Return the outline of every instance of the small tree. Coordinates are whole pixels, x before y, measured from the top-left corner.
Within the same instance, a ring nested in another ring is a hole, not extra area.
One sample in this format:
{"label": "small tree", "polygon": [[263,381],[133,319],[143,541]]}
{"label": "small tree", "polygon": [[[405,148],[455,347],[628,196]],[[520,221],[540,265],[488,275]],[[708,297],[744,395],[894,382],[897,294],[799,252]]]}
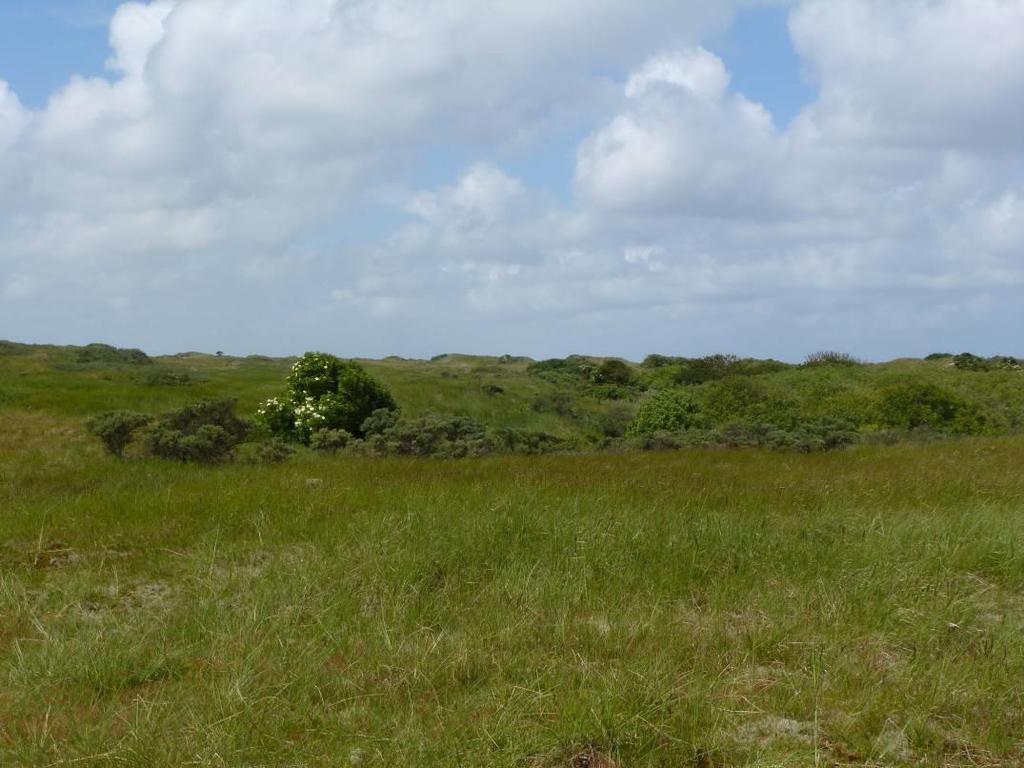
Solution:
{"label": "small tree", "polygon": [[148,425],[152,420],[151,416],[125,411],[113,411],[98,415],[90,419],[86,425],[89,432],[101,440],[107,451],[113,455],[123,459],[125,449],[130,444],[138,430]]}

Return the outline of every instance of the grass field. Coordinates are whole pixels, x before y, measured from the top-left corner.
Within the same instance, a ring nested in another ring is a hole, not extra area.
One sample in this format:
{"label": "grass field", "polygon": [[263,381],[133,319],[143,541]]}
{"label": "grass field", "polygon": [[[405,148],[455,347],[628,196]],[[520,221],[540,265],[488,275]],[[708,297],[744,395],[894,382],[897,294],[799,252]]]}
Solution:
{"label": "grass field", "polygon": [[303,457],[282,466],[193,467],[143,459],[123,463],[106,457],[66,418],[36,411],[2,412],[0,602],[0,765],[267,766],[406,765],[547,766],[1018,765],[1024,758],[1024,475],[1024,441],[1014,438],[868,448],[815,456],[744,452],[528,457],[456,462]]}
{"label": "grass field", "polygon": [[[458,461],[321,456],[305,450],[283,465],[190,466],[133,455],[127,462],[108,457],[82,427],[86,416],[116,406],[156,413],[201,397],[236,396],[243,413],[280,388],[288,361],[193,356],[158,359],[156,367],[190,373],[190,386],[151,386],[134,367],[74,364],[65,349],[21,348],[0,358],[0,766],[475,766],[499,768],[590,768],[770,766],[1020,766],[1024,760],[1024,440],[1014,435],[855,448],[813,455],[746,450],[502,457]],[[526,373],[526,362],[452,357],[432,363],[394,360],[369,364],[408,412],[439,410],[571,436],[581,422],[530,406],[557,385]],[[962,374],[919,361],[844,372],[854,386],[913,373],[992,401],[1015,423],[1021,387],[1011,374]],[[778,388],[849,386],[827,371],[808,376],[778,373]],[[488,395],[480,383],[500,383],[502,396]]]}

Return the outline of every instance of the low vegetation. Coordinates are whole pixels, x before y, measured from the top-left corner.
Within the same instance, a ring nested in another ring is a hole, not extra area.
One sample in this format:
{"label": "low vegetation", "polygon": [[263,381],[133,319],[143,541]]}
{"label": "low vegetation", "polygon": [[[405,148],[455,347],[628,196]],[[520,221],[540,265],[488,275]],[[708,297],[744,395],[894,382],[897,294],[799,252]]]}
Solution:
{"label": "low vegetation", "polygon": [[723,356],[695,359],[650,356],[641,364],[578,356],[539,363],[509,356],[347,361],[319,353],[286,360],[191,353],[145,360],[133,350],[0,344],[0,766],[477,766],[491,768],[589,768],[771,766],[1007,766],[1024,764],[1024,521],[1024,378],[1006,359],[949,355],[872,365],[830,353],[798,365]]}

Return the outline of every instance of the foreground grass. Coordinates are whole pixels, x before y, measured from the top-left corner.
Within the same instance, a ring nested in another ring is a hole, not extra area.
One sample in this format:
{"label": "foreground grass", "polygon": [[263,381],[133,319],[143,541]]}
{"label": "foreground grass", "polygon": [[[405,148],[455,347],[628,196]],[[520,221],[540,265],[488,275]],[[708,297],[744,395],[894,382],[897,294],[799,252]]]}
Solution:
{"label": "foreground grass", "polygon": [[72,422],[38,413],[6,411],[0,419],[0,765],[227,766],[446,765],[553,768],[590,749],[590,766],[1020,765],[1024,758],[1024,475],[1024,440],[1013,438],[875,448],[818,456],[734,452],[502,459],[457,462],[331,459],[308,456],[279,467],[200,468],[140,460],[121,463],[100,455]]}

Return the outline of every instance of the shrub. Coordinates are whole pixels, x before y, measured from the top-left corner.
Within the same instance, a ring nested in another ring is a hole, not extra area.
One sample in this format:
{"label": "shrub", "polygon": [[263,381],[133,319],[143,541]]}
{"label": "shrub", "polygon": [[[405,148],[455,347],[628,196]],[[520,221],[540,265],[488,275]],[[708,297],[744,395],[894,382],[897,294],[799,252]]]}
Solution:
{"label": "shrub", "polygon": [[189,434],[159,425],[148,434],[148,448],[153,455],[163,458],[187,462],[206,463],[218,463],[230,457],[236,443],[224,428],[214,425],[204,425]]}
{"label": "shrub", "polygon": [[399,419],[399,415],[395,410],[382,409],[378,409],[371,414],[361,425],[361,433],[366,436],[382,434],[396,425]]}
{"label": "shrub", "polygon": [[377,410],[395,410],[397,406],[390,393],[358,364],[322,353],[312,352],[304,355],[294,364],[288,378],[288,394],[269,400],[257,410],[257,419],[275,435],[285,439],[309,443],[314,432],[324,429],[343,430],[360,437],[364,435],[362,424]]}
{"label": "shrub", "polygon": [[633,417],[633,412],[631,408],[625,405],[616,404],[600,414],[597,418],[597,426],[603,436],[611,438],[620,438],[626,435]]}
{"label": "shrub", "polygon": [[725,423],[743,419],[752,415],[755,407],[768,399],[768,392],[763,383],[748,377],[730,377],[710,385],[705,397],[704,409],[708,416],[718,423]]}
{"label": "shrub", "polygon": [[647,399],[640,407],[635,417],[627,430],[627,435],[639,437],[653,435],[660,432],[670,433],[682,431],[698,425],[699,406],[685,392],[678,390],[664,390]]}
{"label": "shrub", "polygon": [[114,411],[101,414],[90,419],[86,425],[89,432],[100,439],[106,449],[109,453],[118,457],[123,457],[125,449],[133,439],[137,431],[151,423],[152,417],[146,415],[124,411]]}
{"label": "shrub", "polygon": [[76,358],[77,363],[96,363],[119,364],[141,365],[152,364],[152,360],[147,354],[138,349],[126,349],[118,348],[105,344],[93,343],[79,349]]}
{"label": "shrub", "polygon": [[344,449],[352,442],[353,438],[351,434],[345,430],[331,429],[321,429],[312,434],[310,442],[310,447],[314,450],[322,452],[337,452]]}
{"label": "shrub", "polygon": [[186,386],[194,383],[192,378],[187,372],[179,372],[168,369],[160,369],[149,372],[143,379],[146,386]]}
{"label": "shrub", "polygon": [[459,416],[449,417],[431,414],[414,419],[398,419],[383,430],[371,432],[366,444],[368,452],[379,455],[420,456],[435,456],[445,458],[457,458],[483,455],[493,451],[493,445],[488,438],[485,428],[474,420]]}
{"label": "shrub", "polygon": [[275,437],[263,443],[259,444],[253,456],[254,463],[269,465],[278,464],[285,462],[295,453],[295,449],[290,445],[280,438]]}
{"label": "shrub", "polygon": [[231,399],[197,404],[163,415],[147,437],[147,446],[153,455],[174,460],[205,463],[215,463],[228,459],[234,448],[247,438],[250,426],[234,413],[235,404]]}
{"label": "shrub", "polygon": [[560,416],[574,419],[578,417],[575,400],[569,392],[559,390],[551,393],[537,396],[531,403],[532,410],[539,413],[551,412]]}
{"label": "shrub", "polygon": [[953,365],[956,369],[960,370],[979,371],[988,369],[987,361],[980,357],[970,353],[963,353],[956,355],[953,359]]}
{"label": "shrub", "polygon": [[974,405],[935,385],[922,383],[906,383],[887,388],[882,394],[879,410],[882,424],[889,427],[908,430],[931,429],[963,434],[978,433],[983,427],[984,419]]}
{"label": "shrub", "polygon": [[646,357],[640,365],[646,369],[656,369],[671,366],[683,361],[683,358],[671,357],[658,354],[651,354]]}
{"label": "shrub", "polygon": [[811,353],[805,360],[804,366],[808,367],[829,365],[836,366],[856,366],[864,364],[861,360],[847,353],[829,350]]}
{"label": "shrub", "polygon": [[565,447],[566,443],[562,439],[548,433],[522,430],[510,428],[505,428],[491,431],[488,436],[495,450],[510,453],[535,455],[555,452]]}
{"label": "shrub", "polygon": [[501,395],[505,392],[504,388],[499,385],[489,383],[482,386],[482,390],[487,394],[491,396]]}
{"label": "shrub", "polygon": [[927,361],[934,361],[950,359],[955,356],[951,353],[932,353],[923,358]]}
{"label": "shrub", "polygon": [[592,374],[592,380],[598,384],[608,384],[629,385],[633,380],[634,376],[632,368],[623,361],[616,359],[610,359],[601,363]]}

